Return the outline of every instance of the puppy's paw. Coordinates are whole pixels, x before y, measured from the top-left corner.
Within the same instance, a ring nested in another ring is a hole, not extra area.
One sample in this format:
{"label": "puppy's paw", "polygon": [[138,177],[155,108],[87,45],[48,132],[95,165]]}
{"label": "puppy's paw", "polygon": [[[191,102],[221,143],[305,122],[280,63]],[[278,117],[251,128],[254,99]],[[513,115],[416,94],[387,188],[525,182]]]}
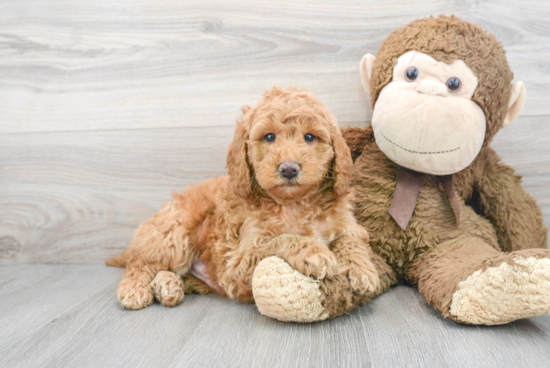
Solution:
{"label": "puppy's paw", "polygon": [[153,303],[153,291],[150,285],[137,285],[134,283],[126,282],[123,280],[119,285],[117,291],[118,300],[123,307],[134,310],[145,308]]}
{"label": "puppy's paw", "polygon": [[336,257],[327,247],[320,243],[318,244],[313,244],[307,247],[294,257],[293,257],[287,261],[300,272],[307,276],[312,276],[320,280],[326,277],[330,278],[337,272],[338,264]]}
{"label": "puppy's paw", "polygon": [[163,305],[167,307],[172,307],[180,303],[184,296],[184,286],[181,277],[170,271],[159,271],[151,284],[154,292],[155,299]]}
{"label": "puppy's paw", "polygon": [[374,266],[370,260],[363,260],[363,262],[358,262],[352,261],[349,266],[348,277],[350,281],[350,285],[353,291],[357,293],[362,294],[369,292],[373,292],[379,287],[380,283],[378,273]]}

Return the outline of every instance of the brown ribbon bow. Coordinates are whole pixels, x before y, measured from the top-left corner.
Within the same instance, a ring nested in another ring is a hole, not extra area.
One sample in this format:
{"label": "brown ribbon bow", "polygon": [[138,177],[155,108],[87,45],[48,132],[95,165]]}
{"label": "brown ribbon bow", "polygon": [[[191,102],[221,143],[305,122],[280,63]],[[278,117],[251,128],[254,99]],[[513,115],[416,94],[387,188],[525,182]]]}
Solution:
{"label": "brown ribbon bow", "polygon": [[[405,231],[408,225],[414,211],[421,186],[425,174],[403,168],[398,179],[393,199],[389,211],[390,214],[401,228]],[[454,210],[456,217],[457,228],[459,225],[460,207],[456,196],[454,192],[452,180],[452,175],[447,175],[443,176],[435,176],[443,186],[444,191]]]}

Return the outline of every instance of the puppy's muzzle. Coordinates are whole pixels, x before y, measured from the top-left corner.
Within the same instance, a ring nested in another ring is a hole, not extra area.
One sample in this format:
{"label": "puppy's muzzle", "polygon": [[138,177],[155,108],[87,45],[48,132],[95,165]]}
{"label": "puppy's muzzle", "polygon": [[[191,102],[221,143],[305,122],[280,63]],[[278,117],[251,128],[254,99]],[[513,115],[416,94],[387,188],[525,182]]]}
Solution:
{"label": "puppy's muzzle", "polygon": [[291,179],[295,177],[299,174],[300,170],[300,166],[297,162],[285,161],[280,164],[278,169],[279,173],[282,177],[287,179]]}

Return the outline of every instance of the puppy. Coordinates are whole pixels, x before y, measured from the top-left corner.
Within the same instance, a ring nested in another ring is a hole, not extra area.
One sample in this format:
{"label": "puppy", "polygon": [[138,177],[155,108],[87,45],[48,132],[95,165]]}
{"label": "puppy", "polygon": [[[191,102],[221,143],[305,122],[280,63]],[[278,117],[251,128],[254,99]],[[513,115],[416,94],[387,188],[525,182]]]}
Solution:
{"label": "puppy", "polygon": [[276,87],[267,92],[255,108],[244,108],[227,156],[228,176],[210,179],[177,195],[151,219],[140,225],[127,252],[106,262],[113,266],[127,266],[117,291],[119,301],[125,308],[138,309],[151,305],[155,299],[169,308],[181,302],[184,294],[183,275],[198,289],[217,292],[223,296],[246,302],[253,301],[252,278],[255,267],[264,258],[274,255],[281,257],[299,272],[318,279],[329,278],[338,273],[346,274],[354,291],[360,293],[375,290],[379,283],[378,275],[372,263],[367,232],[357,224],[351,211],[349,186],[353,165],[350,153],[334,118],[323,104],[310,93],[295,89],[283,90]]}

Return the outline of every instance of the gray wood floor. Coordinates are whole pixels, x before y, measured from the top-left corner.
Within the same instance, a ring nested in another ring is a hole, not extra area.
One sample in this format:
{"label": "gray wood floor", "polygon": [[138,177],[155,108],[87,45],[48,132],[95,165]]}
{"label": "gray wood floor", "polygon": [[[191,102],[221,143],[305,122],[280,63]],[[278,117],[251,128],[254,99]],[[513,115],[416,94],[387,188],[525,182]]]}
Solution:
{"label": "gray wood floor", "polygon": [[489,327],[463,326],[442,318],[425,302],[415,289],[402,286],[396,287],[350,314],[330,321],[312,324],[283,323],[261,316],[253,305],[245,305],[213,295],[206,296],[188,295],[180,305],[170,309],[157,304],[140,311],[123,310],[116,299],[115,291],[121,270],[99,265],[16,265],[0,267],[0,367],[304,367],[548,367],[550,363],[550,316],[537,317],[503,326]]}
{"label": "gray wood floor", "polygon": [[341,125],[368,126],[372,113],[369,99],[359,83],[358,63],[364,53],[375,53],[389,32],[421,16],[453,13],[494,33],[504,46],[516,79],[526,83],[527,103],[520,119],[497,135],[492,147],[524,177],[524,185],[542,207],[546,225],[550,226],[550,1],[490,0],[486,1],[424,0],[315,1],[207,0],[0,0],[0,266],[0,367],[86,367],[127,366],[341,367],[550,367],[550,315],[498,327],[463,326],[441,318],[412,288],[397,287],[347,316],[326,322],[304,325],[282,323],[262,317],[252,305],[244,305],[215,296],[186,296],[181,306],[170,309],[157,305],[135,313],[121,309],[114,294],[122,271],[98,264],[126,248],[135,229],[170,199],[170,192],[224,173],[225,155],[241,105],[254,104],[268,87],[293,85],[313,91],[332,111]]}

